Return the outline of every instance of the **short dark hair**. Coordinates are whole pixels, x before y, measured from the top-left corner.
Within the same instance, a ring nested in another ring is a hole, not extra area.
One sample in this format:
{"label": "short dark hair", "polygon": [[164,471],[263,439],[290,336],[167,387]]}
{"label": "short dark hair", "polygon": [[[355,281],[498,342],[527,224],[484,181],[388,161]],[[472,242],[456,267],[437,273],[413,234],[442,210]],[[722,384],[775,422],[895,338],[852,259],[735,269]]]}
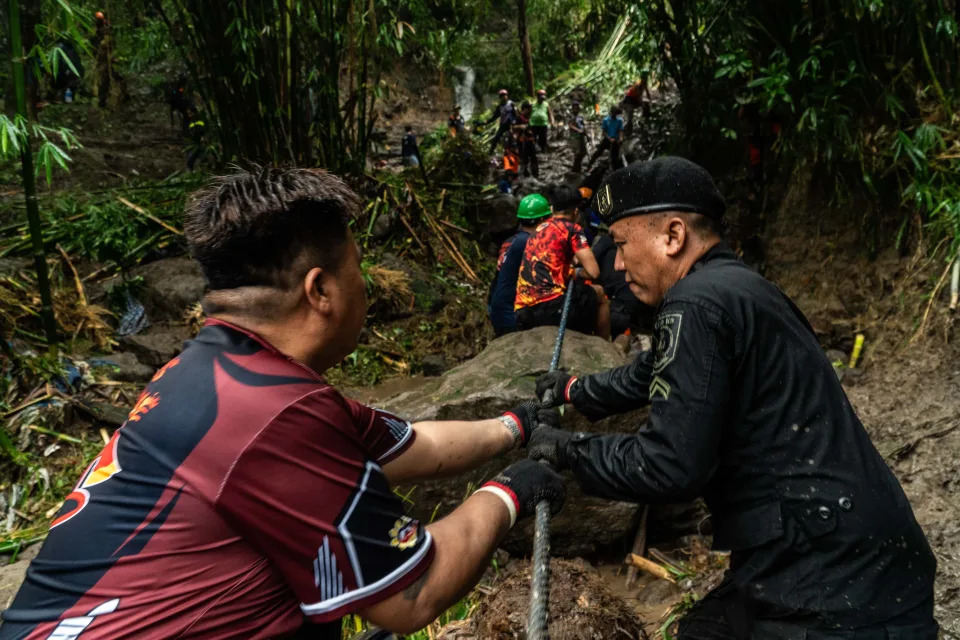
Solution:
{"label": "short dark hair", "polygon": [[701,236],[714,236],[719,238],[723,238],[724,225],[721,219],[697,213],[688,214],[690,221],[690,229]]}
{"label": "short dark hair", "polygon": [[341,179],[320,169],[285,168],[253,166],[249,169],[237,168],[233,174],[218,177],[190,197],[185,211],[184,232],[192,256],[199,262],[210,290],[229,289],[247,286],[266,286],[290,288],[311,268],[317,266],[335,271],[340,264],[349,234],[348,222],[359,212],[359,198]]}
{"label": "short dark hair", "polygon": [[412,130],[412,126],[408,125],[404,127],[406,132],[411,132]]}

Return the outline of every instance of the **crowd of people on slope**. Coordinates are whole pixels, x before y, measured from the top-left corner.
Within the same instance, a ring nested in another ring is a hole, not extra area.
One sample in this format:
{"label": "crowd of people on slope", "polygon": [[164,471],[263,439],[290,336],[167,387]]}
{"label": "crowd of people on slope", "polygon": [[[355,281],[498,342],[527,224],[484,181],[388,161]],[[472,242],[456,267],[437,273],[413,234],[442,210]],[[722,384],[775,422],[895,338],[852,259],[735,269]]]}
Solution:
{"label": "crowd of people on slope", "polygon": [[[502,146],[502,173],[498,188],[503,192],[511,193],[519,176],[540,178],[539,154],[550,152],[550,130],[566,128],[569,144],[574,156],[570,170],[580,174],[588,149],[587,122],[579,100],[573,100],[568,104],[569,116],[564,124],[556,116],[544,89],[537,90],[534,101],[525,100],[518,106],[511,100],[508,89],[500,89],[498,93],[499,100],[487,120],[477,120],[474,126],[478,129],[495,124],[497,127],[490,140],[489,151],[492,155]],[[641,108],[644,113],[649,113],[650,94],[645,81],[639,80],[628,89],[620,102],[611,106],[608,113],[601,121],[601,139],[586,165],[587,173],[605,153],[609,152],[610,168],[615,169],[625,164],[621,152],[623,138],[632,134],[635,109]],[[404,166],[417,167],[422,166],[422,159],[413,128],[407,125],[401,145],[401,158]],[[455,105],[448,118],[447,127],[450,137],[462,136],[468,128],[462,115],[460,105]],[[599,105],[596,110],[599,116]]]}

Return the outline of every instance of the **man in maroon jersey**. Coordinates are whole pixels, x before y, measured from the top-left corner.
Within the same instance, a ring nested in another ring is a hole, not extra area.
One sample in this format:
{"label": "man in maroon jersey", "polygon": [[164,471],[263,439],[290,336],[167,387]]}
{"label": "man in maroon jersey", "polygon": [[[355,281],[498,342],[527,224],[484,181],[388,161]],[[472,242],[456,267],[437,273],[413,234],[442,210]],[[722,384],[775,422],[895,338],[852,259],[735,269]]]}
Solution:
{"label": "man in maroon jersey", "polygon": [[561,477],[529,459],[510,466],[447,517],[427,526],[405,515],[391,485],[462,472],[520,444],[540,425],[536,405],[528,402],[496,419],[468,422],[410,422],[343,397],[320,376],[356,348],[367,307],[358,251],[347,222],[360,209],[356,195],[338,178],[318,170],[266,168],[220,178],[192,198],[185,218],[185,234],[210,286],[203,301],[209,320],[182,353],[157,372],[126,420],[67,497],[0,628],[0,639],[43,638],[340,638],[340,617],[355,612],[385,629],[407,633],[426,625],[474,585],[498,544],[516,520],[532,514],[537,500],[545,497],[558,510],[565,496]]}

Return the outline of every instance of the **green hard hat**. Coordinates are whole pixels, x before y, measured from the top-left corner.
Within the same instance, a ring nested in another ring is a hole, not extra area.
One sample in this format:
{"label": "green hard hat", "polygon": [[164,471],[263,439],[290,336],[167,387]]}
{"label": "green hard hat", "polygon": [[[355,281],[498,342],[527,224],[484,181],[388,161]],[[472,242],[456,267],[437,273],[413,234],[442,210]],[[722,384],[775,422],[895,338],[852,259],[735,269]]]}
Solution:
{"label": "green hard hat", "polygon": [[526,220],[543,218],[551,214],[550,206],[546,198],[539,194],[530,194],[523,198],[518,206],[517,218]]}

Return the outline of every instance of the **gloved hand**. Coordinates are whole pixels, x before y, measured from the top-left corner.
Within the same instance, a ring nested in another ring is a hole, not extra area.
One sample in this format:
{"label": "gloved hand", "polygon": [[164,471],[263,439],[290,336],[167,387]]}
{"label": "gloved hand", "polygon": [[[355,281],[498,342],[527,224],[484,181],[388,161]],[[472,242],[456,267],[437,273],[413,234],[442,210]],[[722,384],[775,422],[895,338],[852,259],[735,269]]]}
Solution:
{"label": "gloved hand", "polygon": [[[543,406],[560,406],[571,401],[569,393],[572,386],[578,378],[569,374],[561,370],[542,374],[536,381],[536,393]],[[547,391],[551,392],[548,403]]]}
{"label": "gloved hand", "polygon": [[542,500],[548,500],[553,514],[559,512],[563,505],[566,495],[565,485],[562,477],[546,465],[526,459],[510,465],[494,478],[483,485],[477,492],[489,492],[501,498],[511,514],[511,528],[518,519],[534,516],[537,503]]}
{"label": "gloved hand", "polygon": [[536,402],[530,401],[521,404],[503,414],[500,419],[508,430],[513,433],[515,442],[521,446],[525,446],[532,434],[542,425],[555,428],[559,427],[559,415],[556,410],[544,408]]}
{"label": "gloved hand", "polygon": [[546,426],[540,429],[532,436],[528,445],[528,458],[537,461],[542,460],[548,462],[551,467],[558,471],[568,468],[567,447],[570,442],[575,436],[575,434],[562,430]]}

